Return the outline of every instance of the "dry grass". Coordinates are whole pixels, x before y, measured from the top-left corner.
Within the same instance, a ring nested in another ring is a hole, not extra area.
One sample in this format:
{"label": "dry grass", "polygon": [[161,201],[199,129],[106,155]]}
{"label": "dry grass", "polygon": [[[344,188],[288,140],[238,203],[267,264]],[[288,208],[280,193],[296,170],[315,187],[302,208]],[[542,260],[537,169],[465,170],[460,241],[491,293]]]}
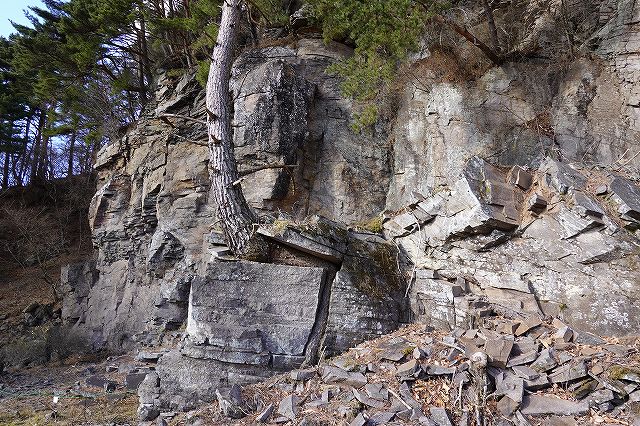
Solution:
{"label": "dry grass", "polygon": [[[108,424],[119,425],[130,425],[137,424],[137,417],[138,398],[135,392],[129,391],[123,386],[125,373],[104,373],[106,363],[95,357],[85,357],[73,356],[56,365],[40,366],[21,370],[17,373],[0,375],[0,425],[25,425],[34,426],[55,424],[63,426]],[[85,381],[91,370],[118,384],[116,392],[107,394],[100,388],[85,385]],[[123,362],[128,363],[134,360],[129,357],[124,357]],[[54,396],[58,396],[58,401],[54,404]]]}
{"label": "dry grass", "polygon": [[49,425],[53,424],[62,426],[81,425],[110,424],[120,425],[137,424],[136,412],[138,405],[137,395],[130,393],[116,393],[94,398],[85,398],[78,396],[60,396],[57,404],[53,404],[53,393],[46,393],[38,395],[26,395],[0,400],[0,424],[8,426],[28,425],[30,426]]}

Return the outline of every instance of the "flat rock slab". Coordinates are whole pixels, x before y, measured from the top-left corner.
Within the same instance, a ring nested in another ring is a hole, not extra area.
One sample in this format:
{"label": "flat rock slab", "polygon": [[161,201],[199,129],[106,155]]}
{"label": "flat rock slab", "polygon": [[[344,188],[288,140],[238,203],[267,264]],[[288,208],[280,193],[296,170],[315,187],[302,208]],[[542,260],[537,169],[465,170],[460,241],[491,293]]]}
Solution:
{"label": "flat rock slab", "polygon": [[524,390],[524,380],[520,377],[513,375],[509,375],[500,381],[496,380],[496,395],[504,395],[508,397],[517,403],[523,402],[522,401]]}
{"label": "flat rock slab", "polygon": [[301,401],[300,398],[294,395],[291,395],[284,398],[280,403],[278,409],[278,413],[284,417],[286,417],[291,420],[295,419],[299,410],[298,407]]}
{"label": "flat rock slab", "polygon": [[489,359],[489,365],[505,369],[514,343],[513,337],[502,337],[504,338],[492,339],[487,339],[485,346],[485,351]]}
{"label": "flat rock slab", "polygon": [[307,381],[316,376],[317,375],[317,371],[315,368],[300,370],[295,370],[289,373],[292,380],[299,381]]}
{"label": "flat rock slab", "polygon": [[384,345],[384,350],[380,354],[380,358],[384,360],[388,360],[396,362],[400,361],[402,359],[416,347],[405,339],[401,338],[397,338],[391,340],[388,344]]}
{"label": "flat rock slab", "polygon": [[266,423],[269,419],[271,416],[275,408],[273,404],[271,404],[265,408],[255,419],[257,423]]}
{"label": "flat rock slab", "polygon": [[583,415],[589,412],[589,405],[587,401],[577,402],[564,400],[557,398],[538,395],[531,395],[527,396],[524,396],[521,407],[522,414],[535,416],[544,415]]}
{"label": "flat rock slab", "polygon": [[453,426],[447,412],[444,408],[435,407],[431,407],[429,411],[432,419],[439,426]]}
{"label": "flat rock slab", "polygon": [[208,351],[201,351],[203,356],[222,361],[256,364],[243,358],[276,354],[292,357],[303,356],[310,334],[315,323],[321,289],[325,282],[326,272],[324,268],[302,267],[241,261],[231,262],[217,262],[209,265],[205,276],[196,278],[192,284],[187,332],[190,339],[195,342],[207,342]]}
{"label": "flat rock slab", "polygon": [[343,384],[351,386],[355,388],[359,388],[363,386],[367,383],[367,378],[363,374],[356,372],[348,372],[338,367],[326,366],[321,369],[322,380],[328,384]]}
{"label": "flat rock slab", "polygon": [[424,369],[424,370],[428,375],[432,376],[451,375],[456,373],[456,368],[454,367],[447,367],[436,365],[427,365]]}
{"label": "flat rock slab", "polygon": [[389,397],[389,391],[385,388],[383,384],[377,383],[375,384],[369,384],[365,385],[365,391],[369,397],[382,401],[386,401]]}
{"label": "flat rock slab", "polygon": [[97,387],[103,388],[107,380],[104,376],[98,375],[94,375],[89,377],[88,377],[85,382],[87,385]]}
{"label": "flat rock slab", "polygon": [[587,369],[585,364],[582,360],[581,362],[575,362],[569,363],[557,368],[550,374],[549,373],[549,378],[552,383],[563,383],[582,378],[587,376]]}
{"label": "flat rock slab", "polygon": [[617,177],[610,183],[610,189],[613,194],[613,198],[619,205],[619,213],[627,218],[631,220],[640,221],[640,188],[628,179]]}
{"label": "flat rock slab", "polygon": [[156,363],[160,357],[165,353],[163,352],[154,352],[140,351],[136,356],[136,360],[149,363]]}
{"label": "flat rock slab", "polygon": [[555,355],[555,351],[549,349],[545,349],[540,353],[538,357],[533,364],[529,366],[534,370],[540,372],[545,372],[550,370],[558,365],[558,362]]}
{"label": "flat rock slab", "polygon": [[396,372],[396,375],[402,377],[412,376],[419,372],[421,368],[416,359],[413,359],[399,366]]}
{"label": "flat rock slab", "polygon": [[145,378],[147,374],[146,372],[141,372],[143,373],[132,373],[128,374],[125,378],[125,386],[130,390],[135,390],[138,388]]}
{"label": "flat rock slab", "polygon": [[375,408],[383,408],[386,404],[384,401],[372,398],[364,392],[360,391],[356,389],[353,389],[353,394],[356,399],[361,403],[367,406]]}
{"label": "flat rock slab", "polygon": [[288,228],[280,233],[272,229],[261,227],[258,231],[259,234],[272,239],[280,243],[316,257],[338,264],[342,261],[344,254],[345,247],[334,247],[323,244],[323,243],[312,238],[310,234],[303,234],[297,230]]}
{"label": "flat rock slab", "polygon": [[367,426],[371,426],[384,425],[391,421],[395,416],[395,412],[381,412],[383,413],[378,413],[369,418],[368,422],[366,424]]}

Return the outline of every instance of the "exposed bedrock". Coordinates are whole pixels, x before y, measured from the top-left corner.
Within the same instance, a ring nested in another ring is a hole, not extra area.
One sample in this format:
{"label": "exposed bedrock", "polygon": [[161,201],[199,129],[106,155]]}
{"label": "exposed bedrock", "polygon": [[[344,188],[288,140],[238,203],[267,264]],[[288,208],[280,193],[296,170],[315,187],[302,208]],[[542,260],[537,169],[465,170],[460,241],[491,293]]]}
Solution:
{"label": "exposed bedrock", "polygon": [[[96,259],[63,269],[64,319],[86,334],[95,346],[119,349],[166,344],[179,337],[179,345],[162,356],[140,389],[142,418],[151,418],[162,409],[185,409],[220,396],[216,391],[315,362],[321,356],[340,352],[364,340],[389,332],[416,319],[444,329],[471,323],[488,308],[523,317],[557,315],[577,330],[617,336],[640,333],[640,190],[637,177],[639,117],[637,82],[640,71],[637,18],[626,1],[617,1],[600,8],[593,56],[576,59],[560,73],[541,59],[531,58],[483,71],[465,69],[473,52],[466,43],[453,43],[448,49],[425,52],[411,66],[419,80],[401,81],[388,109],[372,131],[356,134],[349,129],[353,104],[341,95],[338,78],[325,73],[326,67],[351,53],[345,45],[301,38],[293,45],[246,50],[237,60],[233,72],[235,147],[247,199],[261,217],[259,232],[273,242],[272,263],[251,263],[230,258],[216,221],[216,207],[209,196],[208,151],[204,120],[204,94],[191,73],[178,78],[160,72],[156,101],[120,141],[100,150],[96,162],[99,184],[89,212]],[[547,24],[536,21],[532,32]]]}

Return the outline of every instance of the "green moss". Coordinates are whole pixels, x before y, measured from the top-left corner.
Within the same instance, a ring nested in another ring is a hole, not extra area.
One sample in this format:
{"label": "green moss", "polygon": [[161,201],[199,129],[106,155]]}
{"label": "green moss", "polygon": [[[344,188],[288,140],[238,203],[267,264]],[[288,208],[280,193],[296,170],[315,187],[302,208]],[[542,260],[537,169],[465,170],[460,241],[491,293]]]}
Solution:
{"label": "green moss", "polygon": [[182,68],[176,68],[172,69],[169,69],[166,73],[167,77],[172,78],[179,78],[183,76],[187,70],[186,70]]}
{"label": "green moss", "polygon": [[366,221],[357,223],[352,226],[357,230],[363,230],[368,231],[374,233],[381,233],[383,230],[383,219],[381,215],[378,215]]}
{"label": "green moss", "polygon": [[272,223],[271,227],[274,233],[279,236],[283,235],[288,228],[291,224],[291,222],[287,220],[280,219],[277,219]]}
{"label": "green moss", "polygon": [[338,241],[345,241],[349,237],[348,232],[345,228],[333,225],[330,221],[321,220],[312,220],[312,218],[307,218],[299,227],[299,229],[310,234],[325,238],[331,237]]}
{"label": "green moss", "polygon": [[408,356],[408,355],[412,354],[412,353],[416,347],[414,346],[409,346],[403,350],[403,354],[404,356]]}
{"label": "green moss", "polygon": [[375,299],[382,299],[394,292],[402,288],[403,281],[398,267],[396,247],[386,244],[377,244],[372,248],[365,244],[356,251],[358,255],[352,257],[352,263],[348,266],[353,277],[355,287],[366,295]]}
{"label": "green moss", "polygon": [[585,381],[573,392],[573,396],[577,399],[581,399],[585,397],[597,388],[598,382],[595,380],[589,380],[591,379]]}
{"label": "green moss", "polygon": [[609,370],[609,378],[613,380],[619,380],[631,377],[640,378],[640,369],[639,369],[617,365],[613,365]]}

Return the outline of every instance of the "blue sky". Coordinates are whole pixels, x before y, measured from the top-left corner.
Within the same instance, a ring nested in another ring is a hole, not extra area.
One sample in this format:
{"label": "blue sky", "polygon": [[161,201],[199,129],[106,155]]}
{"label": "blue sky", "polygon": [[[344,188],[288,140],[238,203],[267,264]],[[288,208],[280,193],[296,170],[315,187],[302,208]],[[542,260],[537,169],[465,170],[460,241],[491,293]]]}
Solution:
{"label": "blue sky", "polygon": [[41,0],[0,0],[0,36],[7,36],[15,31],[15,30],[9,21],[10,20],[23,24],[27,24],[28,22],[24,15],[23,10],[27,9],[30,6],[43,6]]}

